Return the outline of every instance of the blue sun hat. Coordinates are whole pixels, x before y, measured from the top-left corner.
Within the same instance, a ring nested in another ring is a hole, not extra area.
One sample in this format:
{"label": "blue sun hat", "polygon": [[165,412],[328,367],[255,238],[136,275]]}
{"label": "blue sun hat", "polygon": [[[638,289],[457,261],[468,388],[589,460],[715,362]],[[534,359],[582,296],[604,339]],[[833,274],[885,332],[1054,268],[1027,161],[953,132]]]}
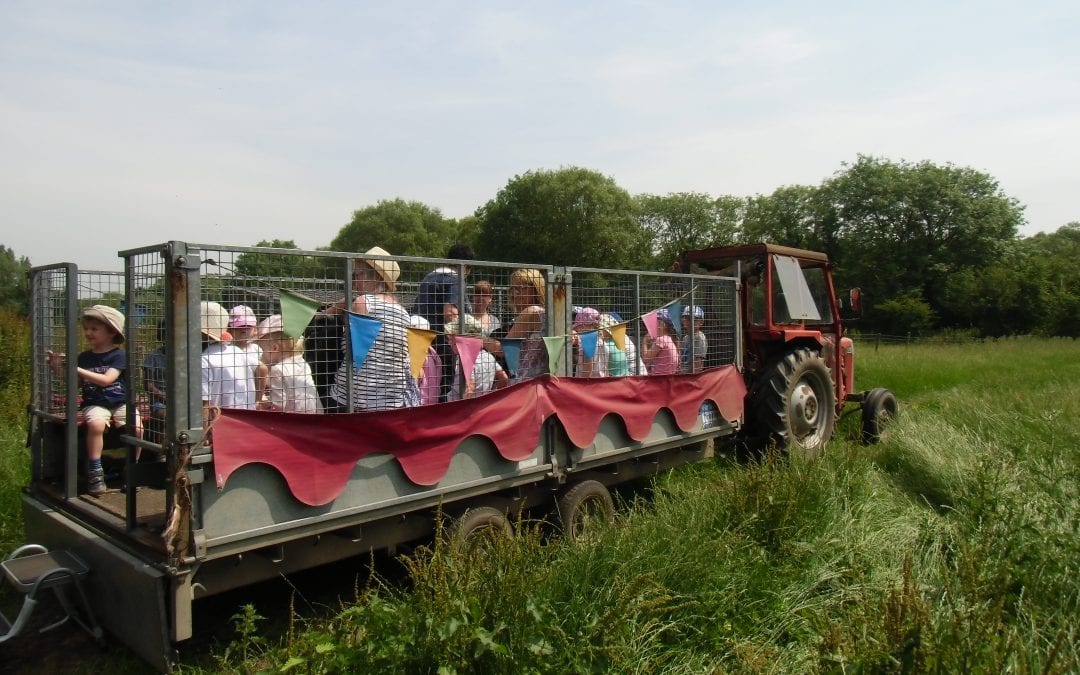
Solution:
{"label": "blue sun hat", "polygon": [[657,309],[656,314],[657,318],[662,321],[669,325],[675,325],[670,315],[669,310],[665,307]]}
{"label": "blue sun hat", "polygon": [[699,306],[688,306],[683,309],[682,316],[684,317],[688,317],[692,316],[695,320],[704,320],[705,316],[704,309]]}

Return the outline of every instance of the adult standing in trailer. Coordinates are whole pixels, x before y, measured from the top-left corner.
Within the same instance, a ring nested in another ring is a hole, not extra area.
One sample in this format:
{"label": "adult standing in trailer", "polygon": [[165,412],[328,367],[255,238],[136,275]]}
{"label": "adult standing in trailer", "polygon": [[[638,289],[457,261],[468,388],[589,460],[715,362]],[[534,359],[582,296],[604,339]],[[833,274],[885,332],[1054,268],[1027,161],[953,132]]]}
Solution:
{"label": "adult standing in trailer", "polygon": [[[351,312],[378,320],[381,324],[373,344],[359,366],[343,360],[339,366],[331,390],[332,405],[327,408],[327,412],[348,412],[349,390],[351,386],[353,401],[353,409],[357,411],[399,408],[406,406],[406,389],[410,375],[407,330],[410,325],[410,316],[393,295],[401,271],[397,262],[392,260],[372,260],[360,258],[355,261],[352,278],[353,290],[356,294],[351,307]],[[385,256],[391,255],[379,246],[367,250],[366,255]]]}

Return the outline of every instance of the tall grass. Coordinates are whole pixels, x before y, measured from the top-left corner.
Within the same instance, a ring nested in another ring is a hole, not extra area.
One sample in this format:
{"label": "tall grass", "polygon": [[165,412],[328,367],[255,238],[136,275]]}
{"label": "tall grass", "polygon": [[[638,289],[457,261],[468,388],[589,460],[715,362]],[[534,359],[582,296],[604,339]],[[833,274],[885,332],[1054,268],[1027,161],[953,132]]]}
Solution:
{"label": "tall grass", "polygon": [[30,353],[29,324],[25,317],[0,308],[0,557],[24,542],[20,498],[20,489],[29,480],[29,467],[28,452],[25,447],[27,418],[26,407],[29,401],[31,359]]}
{"label": "tall grass", "polygon": [[223,669],[286,666],[313,673],[385,669],[397,672],[988,672],[1066,672],[1080,668],[1080,523],[1080,425],[1080,346],[1075,341],[1013,340],[969,345],[914,345],[861,351],[858,377],[862,387],[889,386],[902,400],[903,414],[880,446],[858,446],[856,425],[846,423],[824,457],[814,463],[770,457],[747,466],[726,457],[667,474],[656,480],[652,494],[624,504],[616,524],[591,543],[550,542],[531,527],[483,556],[461,558],[437,543],[407,558],[413,584],[407,590],[372,579],[335,615],[285,637],[244,660],[222,659]]}

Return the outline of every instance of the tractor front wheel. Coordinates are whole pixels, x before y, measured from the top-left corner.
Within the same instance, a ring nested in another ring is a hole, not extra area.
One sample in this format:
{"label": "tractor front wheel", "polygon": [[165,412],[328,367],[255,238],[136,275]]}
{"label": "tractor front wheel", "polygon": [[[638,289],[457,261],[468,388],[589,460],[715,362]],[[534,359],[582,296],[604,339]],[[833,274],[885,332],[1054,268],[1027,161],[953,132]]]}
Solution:
{"label": "tractor front wheel", "polygon": [[831,374],[820,353],[802,347],[769,362],[762,374],[763,380],[757,389],[752,403],[760,429],[781,447],[812,459],[820,454],[826,442],[831,438],[835,421],[835,396]]}
{"label": "tractor front wheel", "polygon": [[890,390],[883,388],[875,388],[868,392],[862,405],[862,439],[865,444],[873,444],[880,441],[884,430],[888,423],[899,414],[899,405],[895,396]]}

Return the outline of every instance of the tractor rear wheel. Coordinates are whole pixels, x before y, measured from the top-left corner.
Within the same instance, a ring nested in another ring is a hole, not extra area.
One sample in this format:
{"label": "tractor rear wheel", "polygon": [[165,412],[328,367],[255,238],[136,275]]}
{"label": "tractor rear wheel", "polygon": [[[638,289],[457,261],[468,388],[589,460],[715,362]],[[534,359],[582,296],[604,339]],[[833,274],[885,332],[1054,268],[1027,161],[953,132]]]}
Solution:
{"label": "tractor rear wheel", "polygon": [[769,439],[789,452],[796,452],[810,459],[817,457],[832,435],[835,421],[835,393],[830,371],[818,352],[802,348],[787,353],[769,362],[762,374],[762,380],[752,400],[753,410],[759,429],[767,434]]}

